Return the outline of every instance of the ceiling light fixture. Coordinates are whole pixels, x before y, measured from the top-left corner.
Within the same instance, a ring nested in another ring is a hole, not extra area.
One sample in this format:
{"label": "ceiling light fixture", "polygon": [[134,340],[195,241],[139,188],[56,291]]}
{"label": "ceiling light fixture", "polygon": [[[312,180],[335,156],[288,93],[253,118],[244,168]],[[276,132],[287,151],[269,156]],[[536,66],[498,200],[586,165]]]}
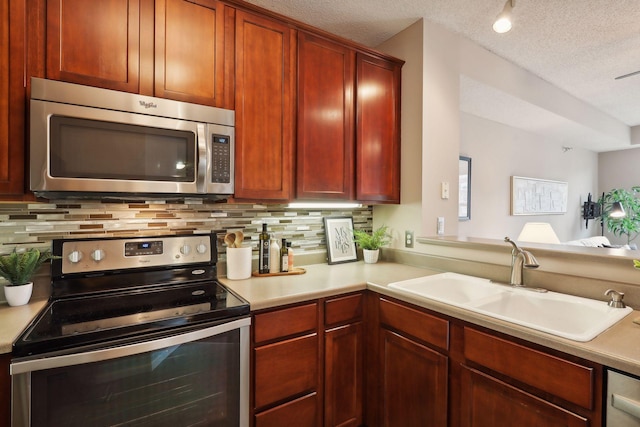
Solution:
{"label": "ceiling light fixture", "polygon": [[493,30],[497,33],[501,34],[510,31],[512,27],[512,23],[511,12],[515,4],[515,0],[507,0],[504,7],[502,11],[496,18],[493,24]]}

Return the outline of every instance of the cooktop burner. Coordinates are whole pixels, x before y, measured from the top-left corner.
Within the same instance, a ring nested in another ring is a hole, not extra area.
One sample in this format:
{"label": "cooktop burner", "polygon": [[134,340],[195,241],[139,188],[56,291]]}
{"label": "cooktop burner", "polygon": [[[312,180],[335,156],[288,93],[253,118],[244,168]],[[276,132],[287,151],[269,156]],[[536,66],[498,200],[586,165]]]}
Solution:
{"label": "cooktop burner", "polygon": [[[52,262],[52,297],[47,305],[13,345],[14,356],[19,357],[54,352],[65,352],[82,347],[119,343],[153,337],[160,333],[170,333],[173,329],[198,328],[204,324],[211,325],[249,314],[249,304],[216,280],[215,251],[215,236],[188,240],[189,244],[200,245],[197,257],[209,259],[192,262],[184,239],[177,236],[166,236],[162,238],[140,239],[94,240],[54,242],[53,253],[64,258]],[[89,261],[81,261],[87,251],[100,251],[97,262],[92,255]],[[112,266],[112,270],[99,270],[97,266]],[[110,257],[110,263],[100,263]],[[77,264],[86,263],[86,268]]]}

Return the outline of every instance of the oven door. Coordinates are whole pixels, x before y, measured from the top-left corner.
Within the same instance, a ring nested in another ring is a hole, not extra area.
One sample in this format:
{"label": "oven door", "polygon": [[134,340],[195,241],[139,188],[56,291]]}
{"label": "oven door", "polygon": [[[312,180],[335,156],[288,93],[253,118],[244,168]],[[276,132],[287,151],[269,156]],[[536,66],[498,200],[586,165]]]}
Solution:
{"label": "oven door", "polygon": [[243,318],[218,325],[150,341],[73,354],[28,360],[14,360],[10,367],[12,378],[12,426],[109,426],[116,425],[139,426],[165,426],[188,425],[192,426],[249,427],[249,336],[250,318]]}

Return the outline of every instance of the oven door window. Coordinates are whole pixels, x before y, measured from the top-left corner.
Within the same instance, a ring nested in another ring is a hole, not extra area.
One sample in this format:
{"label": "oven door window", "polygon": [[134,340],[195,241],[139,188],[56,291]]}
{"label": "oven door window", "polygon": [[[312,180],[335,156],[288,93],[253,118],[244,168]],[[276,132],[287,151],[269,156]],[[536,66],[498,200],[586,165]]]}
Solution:
{"label": "oven door window", "polygon": [[215,336],[150,352],[109,360],[41,371],[32,372],[32,426],[111,426],[115,425],[138,426],[203,426],[238,427],[240,412],[240,331],[237,329]]}
{"label": "oven door window", "polygon": [[59,116],[51,116],[50,121],[50,175],[57,178],[73,178],[185,182],[195,182],[196,138],[194,132],[179,130]]}

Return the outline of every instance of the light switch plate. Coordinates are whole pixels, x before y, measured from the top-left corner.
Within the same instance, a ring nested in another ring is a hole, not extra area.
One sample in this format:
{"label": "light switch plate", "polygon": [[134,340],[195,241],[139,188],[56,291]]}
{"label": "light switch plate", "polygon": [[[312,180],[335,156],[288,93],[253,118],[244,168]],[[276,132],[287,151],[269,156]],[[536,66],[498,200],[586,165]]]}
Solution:
{"label": "light switch plate", "polygon": [[444,199],[449,199],[449,182],[442,182],[441,185],[441,198]]}
{"label": "light switch plate", "polygon": [[437,220],[437,234],[440,235],[444,235],[444,231],[445,219],[444,217],[438,217]]}

